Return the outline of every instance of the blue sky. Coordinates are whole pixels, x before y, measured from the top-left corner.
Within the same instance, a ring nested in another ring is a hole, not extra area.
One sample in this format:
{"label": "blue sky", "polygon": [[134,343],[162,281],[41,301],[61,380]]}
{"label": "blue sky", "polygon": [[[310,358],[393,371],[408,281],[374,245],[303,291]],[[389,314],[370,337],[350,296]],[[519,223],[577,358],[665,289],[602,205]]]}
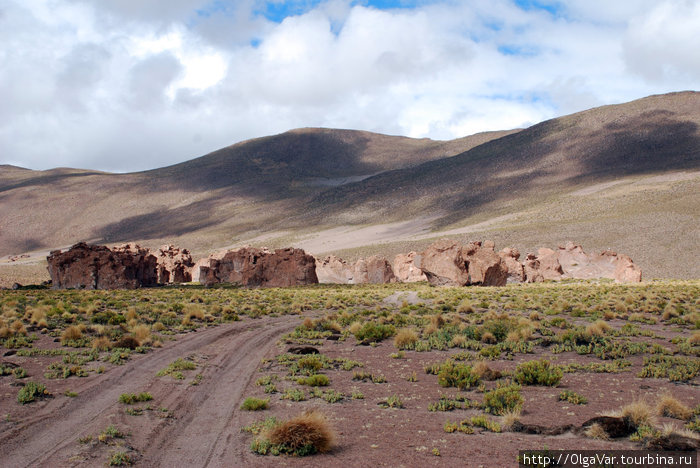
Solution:
{"label": "blue sky", "polygon": [[245,139],[311,126],[357,129],[422,138],[449,139],[484,131],[528,126],[550,118],[601,105],[623,102],[654,94],[698,88],[700,81],[700,2],[689,0],[462,0],[297,0],[289,2],[252,0],[5,0],[0,5],[0,163],[39,169],[66,166],[118,171],[141,170],[181,162]]}

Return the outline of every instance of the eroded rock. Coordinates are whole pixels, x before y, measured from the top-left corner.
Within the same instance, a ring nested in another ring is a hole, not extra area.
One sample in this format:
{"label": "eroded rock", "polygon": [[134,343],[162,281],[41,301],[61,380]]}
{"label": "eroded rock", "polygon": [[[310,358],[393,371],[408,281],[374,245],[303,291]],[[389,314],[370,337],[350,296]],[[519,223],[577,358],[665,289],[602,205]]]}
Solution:
{"label": "eroded rock", "polygon": [[423,281],[427,281],[427,278],[420,268],[417,267],[414,261],[418,253],[412,251],[407,254],[399,254],[395,256],[393,264],[393,271],[398,281],[402,283],[410,283]]}
{"label": "eroded rock", "polygon": [[190,253],[187,249],[181,249],[172,245],[164,245],[156,252],[157,260],[158,283],[162,284],[173,283],[184,283],[192,281],[192,270],[195,264]]}
{"label": "eroded rock", "polygon": [[519,261],[520,253],[517,249],[508,247],[498,252],[498,254],[505,264],[508,271],[507,278],[507,283],[520,283],[525,282],[526,278],[524,267]]}
{"label": "eroded rock", "polygon": [[133,289],[145,286],[153,286],[157,284],[157,259],[149,250],[134,244],[128,244],[112,248],[98,245],[91,245],[81,242],[73,246],[65,252],[58,250],[52,251],[47,258],[49,271],[54,289]]}
{"label": "eroded rock", "polygon": [[290,286],[314,284],[318,283],[315,261],[314,257],[299,249],[292,248],[278,249],[273,252],[268,250],[250,247],[243,247],[238,249],[226,252],[220,259],[210,258],[208,264],[200,268],[200,282],[208,286],[218,283],[235,283],[248,287],[286,287]]}
{"label": "eroded rock", "polygon": [[419,255],[415,257],[414,262],[423,272],[432,285],[464,286],[469,285],[501,286],[506,284],[508,271],[506,266],[499,255],[495,253],[493,243],[488,241],[483,246],[481,242],[471,242],[464,246],[452,240],[442,238],[431,245]]}

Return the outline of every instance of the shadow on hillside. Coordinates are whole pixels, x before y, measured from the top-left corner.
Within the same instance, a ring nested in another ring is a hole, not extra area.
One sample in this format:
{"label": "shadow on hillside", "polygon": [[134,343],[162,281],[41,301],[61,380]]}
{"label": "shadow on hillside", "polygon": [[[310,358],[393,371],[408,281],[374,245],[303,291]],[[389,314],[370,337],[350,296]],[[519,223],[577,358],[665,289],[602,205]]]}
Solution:
{"label": "shadow on hillside", "polygon": [[107,174],[98,172],[81,172],[79,173],[57,174],[45,175],[41,175],[5,185],[0,180],[0,193],[5,192],[24,187],[43,186],[55,184],[63,181],[67,179],[75,178],[98,175],[101,176],[111,176]]}
{"label": "shadow on hillside", "polygon": [[220,224],[221,220],[214,218],[211,214],[218,200],[211,198],[206,200],[196,202],[183,207],[160,210],[123,219],[118,222],[109,224],[95,230],[95,234],[106,243],[126,242],[134,239],[150,239],[179,236]]}
{"label": "shadow on hillside", "polygon": [[[490,208],[495,209],[512,205],[531,205],[573,185],[589,181],[600,182],[626,176],[696,168],[700,167],[700,130],[694,122],[674,120],[669,112],[655,110],[625,120],[624,124],[610,123],[595,131],[585,130],[572,121],[553,120],[484,144],[454,157],[430,162],[412,168],[387,172],[359,182],[324,191],[310,202],[309,216],[317,220],[342,213],[367,203],[378,207],[364,222],[390,219],[399,214],[403,217],[440,213],[446,213],[434,223],[434,227],[441,228]],[[412,205],[422,207],[420,212],[409,212]]]}
{"label": "shadow on hillside", "polygon": [[375,164],[371,164],[360,160],[367,147],[367,138],[357,136],[350,142],[328,133],[287,133],[249,141],[231,146],[180,164],[142,173],[148,177],[153,191],[184,190],[194,191],[215,190],[229,187],[242,194],[276,200],[300,194],[299,182],[311,178],[335,178],[380,172],[382,168]]}

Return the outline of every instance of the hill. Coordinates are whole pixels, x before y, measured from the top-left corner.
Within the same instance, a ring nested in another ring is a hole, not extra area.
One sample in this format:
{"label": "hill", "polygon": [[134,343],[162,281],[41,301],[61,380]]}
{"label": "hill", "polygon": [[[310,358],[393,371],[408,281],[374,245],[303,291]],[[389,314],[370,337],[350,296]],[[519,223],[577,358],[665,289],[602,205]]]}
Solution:
{"label": "hill", "polygon": [[389,254],[422,246],[444,234],[471,239],[492,238],[500,245],[514,245],[524,251],[543,245],[556,245],[570,239],[581,242],[587,250],[612,248],[631,255],[649,277],[700,277],[700,268],[685,252],[699,246],[700,166],[700,92],[684,92],[651,97],[624,104],[602,107],[540,123],[524,130],[485,133],[451,141],[415,139],[348,130],[302,129],[242,142],[184,163],[141,173],[115,174],[69,169],[42,171],[0,167],[0,256],[67,246],[79,240],[109,243],[136,241],[149,246],[172,241],[200,253],[243,243],[275,246],[298,245],[314,253],[336,252],[350,258],[375,252]]}

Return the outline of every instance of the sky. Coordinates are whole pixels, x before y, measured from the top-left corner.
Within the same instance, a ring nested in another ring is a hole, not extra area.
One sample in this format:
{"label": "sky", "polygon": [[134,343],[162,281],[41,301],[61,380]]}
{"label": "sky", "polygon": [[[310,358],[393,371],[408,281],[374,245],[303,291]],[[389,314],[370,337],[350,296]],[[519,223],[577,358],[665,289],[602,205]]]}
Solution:
{"label": "sky", "polygon": [[150,169],[185,161],[240,141],[303,127],[343,128],[445,140],[485,131],[527,127],[541,121],[601,105],[620,103],[654,94],[700,89],[700,0],[242,0],[0,0],[0,163],[35,169],[70,167],[126,172]]}

